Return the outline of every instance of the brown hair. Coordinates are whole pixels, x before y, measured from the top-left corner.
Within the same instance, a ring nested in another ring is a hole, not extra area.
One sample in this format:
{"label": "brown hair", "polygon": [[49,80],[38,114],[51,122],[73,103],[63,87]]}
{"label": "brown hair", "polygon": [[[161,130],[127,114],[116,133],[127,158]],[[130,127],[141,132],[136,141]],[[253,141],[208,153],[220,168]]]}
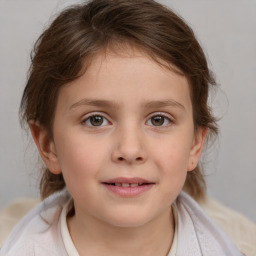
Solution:
{"label": "brown hair", "polygon": [[[60,88],[64,85],[76,79],[80,75],[85,63],[89,62],[97,52],[110,46],[123,44],[134,45],[140,48],[155,60],[160,59],[177,67],[187,78],[190,84],[195,128],[202,127],[207,127],[210,134],[217,134],[217,128],[215,120],[208,105],[208,95],[209,85],[215,85],[215,82],[209,70],[205,56],[192,30],[183,20],[170,10],[152,0],[94,0],[87,3],[70,7],[62,12],[43,33],[36,42],[32,57],[32,62],[26,87],[22,99],[20,109],[21,120],[26,122],[33,121],[39,122],[48,132],[51,137],[54,114]],[[205,193],[205,181],[202,172],[198,165],[193,171],[188,173],[184,188],[193,196],[198,199],[203,198]],[[42,174],[40,186],[42,199],[66,186],[62,175],[54,175],[45,167]]]}

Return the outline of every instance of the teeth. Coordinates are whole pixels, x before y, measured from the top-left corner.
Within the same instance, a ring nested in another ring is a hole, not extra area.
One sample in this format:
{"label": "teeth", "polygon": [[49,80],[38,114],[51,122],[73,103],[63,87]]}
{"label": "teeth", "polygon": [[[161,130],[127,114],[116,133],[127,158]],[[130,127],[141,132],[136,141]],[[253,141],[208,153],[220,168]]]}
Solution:
{"label": "teeth", "polygon": [[137,183],[131,184],[127,183],[115,183],[115,186],[124,187],[136,187],[142,184],[144,183],[137,184],[139,183]]}

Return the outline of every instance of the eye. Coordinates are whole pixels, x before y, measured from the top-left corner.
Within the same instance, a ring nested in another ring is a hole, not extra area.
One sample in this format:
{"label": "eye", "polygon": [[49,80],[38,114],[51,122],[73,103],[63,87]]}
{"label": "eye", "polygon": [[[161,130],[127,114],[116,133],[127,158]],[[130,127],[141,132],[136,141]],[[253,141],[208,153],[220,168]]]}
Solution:
{"label": "eye", "polygon": [[156,114],[158,115],[151,116],[151,117],[147,122],[148,125],[157,126],[166,126],[170,124],[171,122],[172,124],[172,120],[168,117],[163,114]]}
{"label": "eye", "polygon": [[94,114],[90,115],[91,116],[85,118],[82,122],[82,124],[86,124],[87,126],[94,127],[99,127],[108,125],[110,123],[106,118],[101,115],[97,114]]}

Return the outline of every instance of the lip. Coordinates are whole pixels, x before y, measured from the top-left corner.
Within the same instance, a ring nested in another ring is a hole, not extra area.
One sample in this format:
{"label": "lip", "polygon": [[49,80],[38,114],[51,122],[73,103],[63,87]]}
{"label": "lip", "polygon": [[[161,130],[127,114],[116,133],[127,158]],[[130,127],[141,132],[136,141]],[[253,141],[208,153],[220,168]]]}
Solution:
{"label": "lip", "polygon": [[101,183],[128,183],[132,184],[133,182],[133,184],[138,183],[152,183],[150,184],[154,183],[154,182],[138,177],[133,177],[129,178],[125,177],[118,177],[116,178],[110,179],[103,182]]}
{"label": "lip", "polygon": [[[154,185],[155,183],[139,177],[128,178],[124,177],[118,177],[116,178],[107,180],[103,182],[102,183],[107,190],[119,196],[124,197],[135,197],[140,195],[146,192],[151,189]],[[129,187],[116,186],[115,183],[122,184],[124,183],[129,184],[141,184],[139,185],[134,187],[128,186]]]}

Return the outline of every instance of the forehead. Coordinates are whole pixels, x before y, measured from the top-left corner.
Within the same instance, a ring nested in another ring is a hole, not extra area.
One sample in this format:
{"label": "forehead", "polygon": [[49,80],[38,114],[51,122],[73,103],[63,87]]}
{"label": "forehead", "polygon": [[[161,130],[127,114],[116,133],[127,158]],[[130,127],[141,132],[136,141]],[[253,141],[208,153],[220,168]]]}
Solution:
{"label": "forehead", "polygon": [[158,56],[157,53],[152,50],[134,42],[126,41],[125,42],[125,38],[123,42],[114,41],[102,46],[94,52],[91,52],[88,56],[84,57],[84,64],[82,69],[80,73],[82,74],[87,71],[90,66],[96,62],[101,61],[105,61],[111,57],[118,57],[126,59],[126,58],[145,57],[149,59],[153,62],[158,65],[163,69],[170,70],[182,76],[185,76],[184,72],[178,67],[171,62]]}
{"label": "forehead", "polygon": [[[152,75],[160,77],[162,73],[170,77],[175,75],[180,76],[180,78],[187,82],[188,81],[183,72],[177,67],[171,63],[164,60],[160,58],[156,55],[148,51],[142,47],[135,45],[131,43],[124,43],[120,44],[111,44],[106,47],[99,50],[86,61],[84,62],[84,66],[81,73],[88,77],[92,75],[95,77],[99,77],[108,73],[115,74],[122,74],[127,75],[132,72],[135,74],[138,69],[142,66],[144,73],[151,71]],[[122,69],[121,66],[124,66],[128,69]],[[141,75],[143,76],[143,72]]]}
{"label": "forehead", "polygon": [[[73,101],[77,102],[83,98],[91,98],[117,101],[121,98],[123,103],[129,98],[130,100],[137,101],[144,99],[149,101],[156,99],[168,101],[168,97],[181,102],[186,105],[190,105],[189,85],[185,76],[181,74],[175,67],[161,60],[156,60],[144,52],[135,48],[126,48],[121,49],[109,50],[99,52],[91,59],[90,64],[85,66],[83,75],[76,80],[70,83],[60,90],[60,96],[65,97],[65,102],[69,102]],[[166,68],[168,64],[170,68]]]}

